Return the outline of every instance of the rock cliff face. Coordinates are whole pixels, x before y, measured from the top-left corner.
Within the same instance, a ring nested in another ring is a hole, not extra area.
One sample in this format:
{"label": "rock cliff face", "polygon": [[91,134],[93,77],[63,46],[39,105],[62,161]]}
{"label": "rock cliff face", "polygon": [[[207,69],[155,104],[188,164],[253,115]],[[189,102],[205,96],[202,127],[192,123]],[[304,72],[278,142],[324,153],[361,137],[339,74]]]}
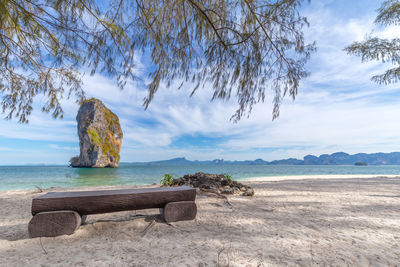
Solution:
{"label": "rock cliff face", "polygon": [[118,167],[120,156],[120,152],[123,135],[120,125],[118,117],[103,104],[100,100],[93,98],[85,100],[80,107],[76,118],[78,123],[78,132],[80,148],[80,155],[72,158],[70,162],[72,167]]}

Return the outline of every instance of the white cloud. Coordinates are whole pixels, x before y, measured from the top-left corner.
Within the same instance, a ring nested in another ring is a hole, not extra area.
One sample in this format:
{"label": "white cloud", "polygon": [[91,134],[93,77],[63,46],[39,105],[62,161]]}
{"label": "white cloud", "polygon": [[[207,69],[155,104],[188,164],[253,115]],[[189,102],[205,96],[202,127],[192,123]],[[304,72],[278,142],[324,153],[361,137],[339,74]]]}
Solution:
{"label": "white cloud", "polygon": [[14,121],[0,121],[0,137],[3,137],[17,139],[33,140],[54,141],[72,142],[77,140],[76,131],[76,123],[66,120],[54,120],[49,115],[36,112],[30,118],[31,122],[28,124],[20,124]]}
{"label": "white cloud", "polygon": [[0,147],[0,151],[4,152],[5,151],[13,151],[14,149],[7,147]]}
{"label": "white cloud", "polygon": [[48,148],[59,150],[74,151],[79,151],[79,148],[77,147],[65,146],[61,146],[57,144],[51,144],[47,146],[50,147]]}

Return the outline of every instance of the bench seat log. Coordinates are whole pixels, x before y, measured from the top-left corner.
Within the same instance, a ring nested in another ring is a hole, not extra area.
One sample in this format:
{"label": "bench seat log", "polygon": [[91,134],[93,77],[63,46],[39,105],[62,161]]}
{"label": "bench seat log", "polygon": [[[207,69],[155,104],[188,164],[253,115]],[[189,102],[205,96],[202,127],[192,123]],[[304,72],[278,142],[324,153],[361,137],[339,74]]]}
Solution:
{"label": "bench seat log", "polygon": [[151,208],[163,208],[168,202],[195,201],[196,191],[194,188],[187,186],[180,187],[145,188],[135,189],[109,190],[92,191],[70,192],[51,192],[32,200],[32,215],[42,212],[52,211],[67,210],[75,211],[81,215],[97,214],[121,211],[146,209]]}
{"label": "bench seat log", "polygon": [[197,208],[195,203],[196,191],[194,188],[187,186],[179,187],[148,188],[132,189],[70,192],[51,192],[33,199],[31,212],[33,216],[28,226],[28,229],[30,237],[53,237],[61,235],[68,235],[73,234],[86,219],[86,215],[97,214],[121,211],[136,210],[152,208],[159,208],[163,219],[167,222],[172,222],[184,220],[193,220],[197,212]]}
{"label": "bench seat log", "polygon": [[81,216],[77,212],[73,211],[54,211],[50,212],[42,212],[37,214],[33,217],[29,223],[28,228],[29,235],[31,238],[38,237],[53,237],[61,235],[70,235],[74,233],[78,229],[81,224]]}
{"label": "bench seat log", "polygon": [[197,212],[197,207],[194,201],[183,201],[179,202],[173,202],[167,203],[163,209],[160,209],[160,212],[163,219],[167,223],[180,221],[191,220],[195,219]]}

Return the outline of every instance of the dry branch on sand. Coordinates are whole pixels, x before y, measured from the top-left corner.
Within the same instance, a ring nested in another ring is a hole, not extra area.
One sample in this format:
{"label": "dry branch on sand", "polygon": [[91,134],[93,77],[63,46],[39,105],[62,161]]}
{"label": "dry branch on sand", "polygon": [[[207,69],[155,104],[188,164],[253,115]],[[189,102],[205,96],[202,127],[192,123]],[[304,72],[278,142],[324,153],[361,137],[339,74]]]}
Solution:
{"label": "dry branch on sand", "polygon": [[245,196],[254,196],[254,190],[249,186],[238,182],[233,180],[229,176],[222,174],[209,174],[198,172],[199,173],[185,175],[177,179],[172,180],[171,186],[175,186],[188,185],[198,189],[203,192],[213,193],[218,195],[225,194],[233,194],[240,193]]}

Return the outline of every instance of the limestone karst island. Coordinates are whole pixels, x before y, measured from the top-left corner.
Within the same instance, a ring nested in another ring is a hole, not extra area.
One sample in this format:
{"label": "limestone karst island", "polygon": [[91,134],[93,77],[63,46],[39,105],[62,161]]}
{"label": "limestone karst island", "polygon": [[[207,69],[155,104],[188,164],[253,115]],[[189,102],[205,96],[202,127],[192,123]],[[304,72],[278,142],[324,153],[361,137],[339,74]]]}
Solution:
{"label": "limestone karst island", "polygon": [[108,167],[115,168],[119,165],[121,146],[123,135],[118,117],[99,100],[94,98],[83,101],[76,116],[78,131],[80,152],[79,156],[73,157],[70,161],[70,165],[73,167],[88,167],[99,168]]}

